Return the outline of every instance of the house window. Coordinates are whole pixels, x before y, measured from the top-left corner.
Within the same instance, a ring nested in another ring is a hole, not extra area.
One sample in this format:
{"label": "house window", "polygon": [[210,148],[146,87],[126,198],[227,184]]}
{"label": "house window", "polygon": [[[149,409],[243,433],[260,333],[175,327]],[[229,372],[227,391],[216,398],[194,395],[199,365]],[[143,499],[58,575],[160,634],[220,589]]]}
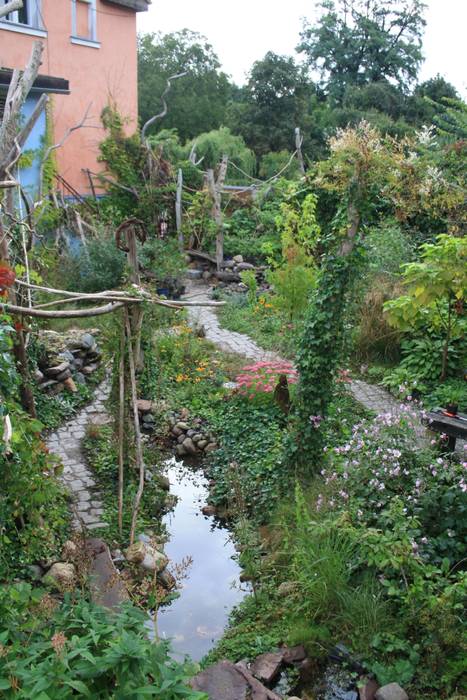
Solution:
{"label": "house window", "polygon": [[[0,21],[3,21],[28,26],[37,29],[42,29],[40,0],[23,0],[23,6],[21,9],[11,12]],[[10,0],[0,0],[0,5],[6,5]]]}
{"label": "house window", "polygon": [[72,37],[86,41],[97,42],[96,14],[96,0],[72,0]]}

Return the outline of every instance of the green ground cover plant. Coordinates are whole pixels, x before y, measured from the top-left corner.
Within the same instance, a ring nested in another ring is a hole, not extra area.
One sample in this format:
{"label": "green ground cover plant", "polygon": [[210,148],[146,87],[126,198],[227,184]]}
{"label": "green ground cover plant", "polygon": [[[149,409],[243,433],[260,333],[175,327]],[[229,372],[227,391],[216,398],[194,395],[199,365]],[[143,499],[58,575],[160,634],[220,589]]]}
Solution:
{"label": "green ground cover plant", "polygon": [[3,438],[0,442],[0,475],[2,486],[0,493],[0,581],[8,580],[16,575],[25,573],[28,565],[40,559],[45,559],[60,547],[68,532],[69,518],[66,495],[57,478],[61,466],[49,453],[41,434],[45,426],[38,420],[30,418],[19,405],[18,390],[19,378],[10,352],[15,331],[8,317],[3,315],[0,326],[0,416]]}
{"label": "green ground cover plant", "polygon": [[190,689],[186,683],[195,670],[191,665],[174,662],[169,655],[169,647],[164,641],[150,641],[145,630],[145,613],[128,604],[116,614],[111,614],[103,608],[92,604],[83,597],[67,595],[62,603],[54,599],[44,591],[23,583],[0,588],[0,609],[1,613],[0,636],[0,690],[3,698],[33,698],[37,700],[59,700],[77,697],[100,698],[136,698],[152,697],[167,700],[182,698],[189,700],[206,700],[206,696]]}

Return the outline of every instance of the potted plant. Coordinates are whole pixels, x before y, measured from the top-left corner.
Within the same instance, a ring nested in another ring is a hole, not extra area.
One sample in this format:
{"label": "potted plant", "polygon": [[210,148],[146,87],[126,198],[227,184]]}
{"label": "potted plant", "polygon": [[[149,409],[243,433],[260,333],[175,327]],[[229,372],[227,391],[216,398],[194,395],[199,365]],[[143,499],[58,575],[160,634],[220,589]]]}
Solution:
{"label": "potted plant", "polygon": [[465,401],[466,397],[466,389],[462,388],[452,387],[446,392],[445,399],[445,410],[449,415],[456,416],[458,413],[459,407]]}

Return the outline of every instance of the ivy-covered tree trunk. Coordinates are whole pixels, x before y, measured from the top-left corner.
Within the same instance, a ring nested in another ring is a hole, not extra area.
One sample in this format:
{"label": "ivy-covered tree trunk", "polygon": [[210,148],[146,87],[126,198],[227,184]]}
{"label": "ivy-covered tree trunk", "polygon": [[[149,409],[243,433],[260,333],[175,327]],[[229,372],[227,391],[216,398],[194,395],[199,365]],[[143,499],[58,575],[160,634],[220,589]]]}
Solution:
{"label": "ivy-covered tree trunk", "polygon": [[322,421],[326,417],[332,396],[334,378],[341,356],[343,341],[345,299],[353,267],[353,254],[356,244],[360,221],[359,211],[350,203],[347,214],[349,222],[344,240],[338,249],[329,253],[321,270],[318,287],[315,292],[306,317],[304,330],[297,356],[297,367],[299,371],[299,383],[293,419],[294,423],[292,451],[295,462],[304,466],[307,472],[314,471],[318,468],[322,447]]}

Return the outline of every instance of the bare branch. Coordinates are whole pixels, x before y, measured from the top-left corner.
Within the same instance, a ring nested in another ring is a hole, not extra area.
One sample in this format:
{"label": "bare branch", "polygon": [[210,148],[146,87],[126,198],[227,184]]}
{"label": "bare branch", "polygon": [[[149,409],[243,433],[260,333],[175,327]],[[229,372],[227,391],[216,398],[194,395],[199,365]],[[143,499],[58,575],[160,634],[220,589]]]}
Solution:
{"label": "bare branch", "polygon": [[144,488],[145,478],[145,466],[141,438],[138,409],[137,404],[137,390],[135,366],[135,359],[132,340],[130,318],[126,307],[124,313],[126,334],[128,349],[128,355],[130,375],[131,400],[133,411],[133,416],[135,440],[136,465],[139,470],[139,483],[134,502],[131,522],[130,537],[130,545],[134,544],[135,533],[140,503]]}
{"label": "bare branch", "polygon": [[139,195],[137,191],[133,188],[128,187],[121,184],[109,178],[101,173],[96,173],[91,171],[87,168],[87,172],[105,182],[122,190],[130,193],[134,195],[139,200]]}
{"label": "bare branch", "polygon": [[4,309],[5,313],[10,313],[34,317],[49,318],[75,318],[96,316],[110,313],[125,306],[125,302],[112,302],[103,306],[79,310],[57,311],[46,311],[38,309],[13,305],[8,303],[0,304],[0,308]]}
{"label": "bare branch", "polygon": [[145,141],[147,129],[159,119],[162,119],[167,113],[167,104],[165,98],[170,90],[171,88],[171,81],[185,76],[187,73],[186,71],[181,73],[170,76],[167,80],[167,85],[161,97],[161,100],[163,105],[163,109],[160,113],[155,115],[148,120],[144,125],[142,129],[141,135],[142,141]]}
{"label": "bare branch", "polygon": [[1,7],[0,8],[0,18],[4,17],[10,13],[18,10],[23,7],[23,0],[11,0],[9,3]]}
{"label": "bare branch", "polygon": [[10,164],[7,158],[13,146],[17,135],[18,119],[21,108],[37,76],[41,62],[44,47],[43,43],[35,40],[32,50],[30,58],[22,76],[18,70],[13,71],[6,100],[4,113],[2,121],[0,125],[0,179],[3,179],[3,174]]}
{"label": "bare branch", "polygon": [[39,199],[42,199],[43,174],[46,163],[52,152],[63,146],[66,141],[71,135],[73,132],[82,128],[100,128],[94,125],[86,125],[85,123],[88,117],[92,104],[92,101],[88,106],[80,122],[66,130],[61,140],[55,144],[48,147],[41,161],[39,179]]}

